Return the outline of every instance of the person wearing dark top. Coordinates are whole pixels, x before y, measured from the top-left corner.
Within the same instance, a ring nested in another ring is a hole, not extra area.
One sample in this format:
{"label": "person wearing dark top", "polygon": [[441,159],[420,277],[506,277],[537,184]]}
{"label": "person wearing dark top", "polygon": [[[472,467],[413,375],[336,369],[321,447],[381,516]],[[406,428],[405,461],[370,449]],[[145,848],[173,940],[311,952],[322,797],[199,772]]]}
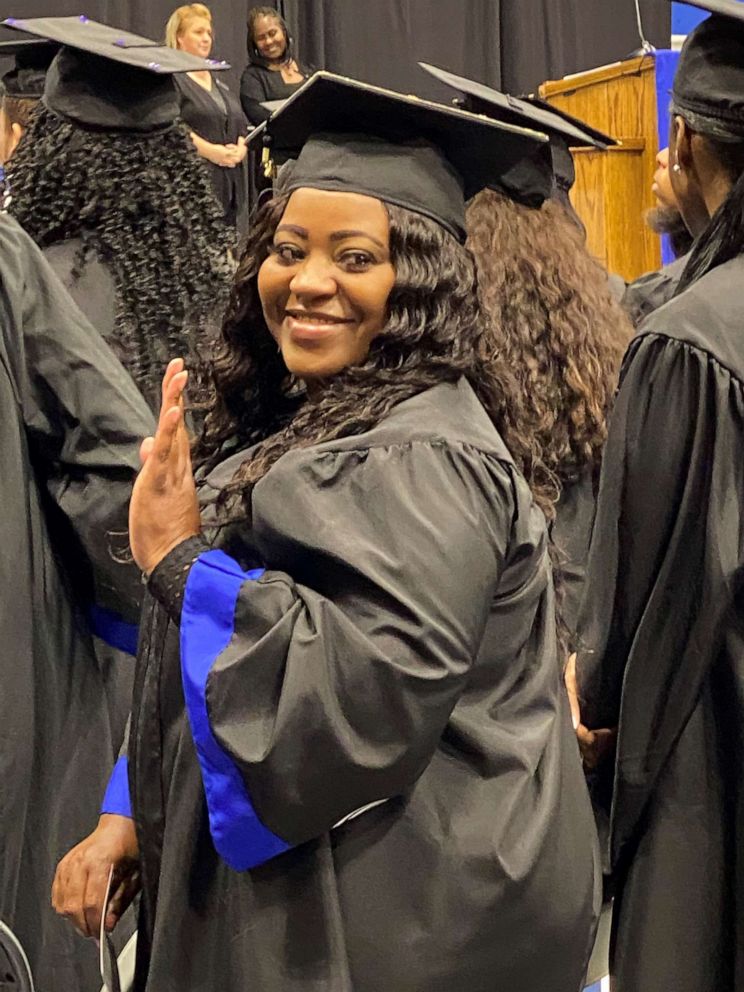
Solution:
{"label": "person wearing dark top", "polygon": [[144,466],[133,495],[130,524],[133,554],[150,581],[128,747],[119,769],[120,789],[97,830],[59,865],[54,903],[88,933],[98,920],[83,910],[100,889],[89,866],[111,861],[122,884],[141,871],[142,893],[136,992],[242,992],[249,983],[261,992],[489,991],[495,988],[579,992],[592,939],[597,881],[594,827],[556,654],[554,607],[545,522],[499,431],[504,395],[497,368],[484,362],[474,261],[465,247],[465,197],[527,159],[542,171],[544,145],[536,134],[320,72],[269,123],[273,147],[302,147],[278,195],[257,218],[241,266],[215,369],[215,389],[199,456],[200,509],[179,405],[186,378],[177,360],[166,375],[160,430],[143,444]]}
{"label": "person wearing dark top", "polygon": [[464,108],[505,123],[543,131],[550,140],[553,186],[551,201],[542,204],[486,189],[476,195],[467,208],[468,245],[477,262],[480,303],[488,323],[491,353],[507,360],[513,372],[506,413],[521,444],[510,443],[510,451],[552,525],[563,628],[569,642],[574,638],[594,514],[596,487],[609,414],[621,360],[633,330],[609,287],[606,272],[588,252],[583,228],[571,206],[568,193],[576,178],[570,146],[608,147],[614,140],[568,114],[557,114],[548,103],[509,96],[483,84],[419,62],[425,70],[461,94]]}
{"label": "person wearing dark top", "polygon": [[[133,626],[138,622],[142,587],[126,543],[127,509],[137,468],[141,434],[153,421],[142,397],[97,330],[93,328],[70,299],[29,236],[6,214],[0,214],[0,477],[2,512],[0,519],[0,686],[0,919],[14,931],[27,954],[37,987],[54,992],[86,992],[99,986],[97,949],[75,938],[50,908],[48,894],[57,861],[96,821],[101,792],[122,742],[112,722],[110,688],[99,660],[89,618],[92,610]],[[128,711],[134,662],[129,658],[129,695],[114,702]],[[15,988],[2,969],[0,985]]]}
{"label": "person wearing dark top", "polygon": [[539,208],[527,206],[494,191],[485,189],[468,204],[468,245],[477,261],[479,298],[488,324],[491,350],[507,360],[514,373],[505,413],[523,439],[521,449],[510,449],[533,491],[540,489],[555,546],[560,613],[569,643],[574,642],[595,508],[595,496],[610,411],[624,352],[632,332],[631,324],[608,288],[606,272],[587,250],[583,236],[561,206],[551,199]]}
{"label": "person wearing dark top", "polygon": [[634,325],[638,327],[648,315],[666,303],[674,296],[686,264],[693,240],[682,218],[669,177],[669,148],[663,148],[657,157],[657,169],[654,177],[653,190],[658,204],[646,213],[646,224],[659,235],[668,235],[676,258],[660,270],[647,273],[627,285],[621,302]]}
{"label": "person wearing dark top", "polygon": [[[231,252],[237,237],[224,223],[209,180],[198,159],[185,127],[178,122],[179,100],[171,75],[205,65],[204,60],[87,20],[85,38],[94,43],[95,51],[77,54],[69,45],[59,52],[46,75],[44,99],[8,165],[7,176],[12,194],[7,208],[44,251],[71,295],[115,351],[153,409],[157,409],[162,372],[174,347],[183,348],[193,369],[198,369],[216,334],[234,270]],[[28,29],[65,38],[66,18],[18,21]],[[153,56],[144,67],[117,62],[122,52],[131,60],[145,48]],[[157,73],[147,68],[156,58],[160,68]],[[118,42],[131,40],[126,49]]]}
{"label": "person wearing dark top", "polygon": [[[222,206],[226,223],[243,230],[247,222],[248,182],[246,159],[246,138],[249,126],[239,102],[227,86],[209,68],[179,75],[175,80],[180,102],[180,117],[191,130],[191,136],[198,153],[207,162],[215,193]],[[211,12],[204,4],[191,4],[176,8],[166,25],[166,43],[171,47],[208,60],[212,49],[213,35]]]}
{"label": "person wearing dark top", "polygon": [[249,121],[256,125],[268,119],[271,112],[263,103],[285,100],[295,92],[312,73],[313,69],[302,64],[293,53],[292,42],[285,22],[274,8],[263,6],[249,10],[247,27],[249,62],[241,77],[240,96],[242,107]]}
{"label": "person wearing dark top", "polygon": [[[672,89],[671,180],[685,222],[696,239],[675,297],[647,318],[626,355],[604,456],[588,573],[589,594],[579,622],[582,645],[576,665],[576,703],[580,705],[579,739],[586,756],[611,787],[611,858],[616,884],[612,971],[617,992],[672,989],[676,992],[714,992],[744,988],[744,877],[739,868],[744,841],[741,795],[744,788],[744,624],[744,458],[744,310],[744,5],[732,0],[695,0],[695,6],[716,11],[687,37]],[[615,765],[606,752],[617,728]]]}

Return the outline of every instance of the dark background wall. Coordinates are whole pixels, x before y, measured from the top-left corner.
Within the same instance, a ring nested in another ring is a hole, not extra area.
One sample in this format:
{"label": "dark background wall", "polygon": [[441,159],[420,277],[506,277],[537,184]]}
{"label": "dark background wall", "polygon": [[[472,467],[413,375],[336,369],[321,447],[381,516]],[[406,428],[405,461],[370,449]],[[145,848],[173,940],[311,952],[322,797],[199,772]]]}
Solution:
{"label": "dark background wall", "polygon": [[[419,70],[415,62],[422,59],[516,93],[534,90],[540,82],[623,58],[638,45],[634,0],[275,0],[297,37],[301,54],[312,64],[407,92],[448,100],[450,95]],[[90,17],[155,38],[162,38],[166,20],[177,4],[169,0],[0,0],[0,15],[23,17],[86,14]],[[246,56],[244,25],[251,0],[215,0],[210,4],[216,27],[215,53],[235,66],[227,81],[236,84]],[[665,0],[641,0],[647,34],[658,47],[668,47],[670,39],[670,4]]]}
{"label": "dark background wall", "polygon": [[[0,0],[0,20],[10,16],[20,17],[61,16],[85,14],[90,18],[158,40],[163,40],[167,19],[179,3],[175,0]],[[247,11],[254,4],[246,0],[208,0],[207,4],[212,12],[216,33],[215,54],[231,63],[233,68],[226,78],[227,83],[236,85],[246,60],[245,28]]]}
{"label": "dark background wall", "polygon": [[[533,91],[543,81],[622,59],[639,46],[634,0],[279,0],[279,4],[301,44],[301,51],[311,63],[391,88],[435,98],[447,94],[416,67],[416,60],[427,61],[515,93]],[[671,8],[667,0],[641,0],[645,33],[656,47],[669,47],[671,34]]]}

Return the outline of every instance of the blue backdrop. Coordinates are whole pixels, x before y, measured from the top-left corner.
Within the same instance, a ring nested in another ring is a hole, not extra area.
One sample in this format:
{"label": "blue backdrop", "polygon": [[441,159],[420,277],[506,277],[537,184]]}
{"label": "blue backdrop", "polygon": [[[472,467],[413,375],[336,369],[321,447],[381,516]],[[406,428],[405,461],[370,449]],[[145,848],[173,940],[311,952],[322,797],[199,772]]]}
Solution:
{"label": "blue backdrop", "polygon": [[673,4],[672,21],[672,35],[686,35],[702,20],[708,15],[705,12],[686,4],[677,2]]}

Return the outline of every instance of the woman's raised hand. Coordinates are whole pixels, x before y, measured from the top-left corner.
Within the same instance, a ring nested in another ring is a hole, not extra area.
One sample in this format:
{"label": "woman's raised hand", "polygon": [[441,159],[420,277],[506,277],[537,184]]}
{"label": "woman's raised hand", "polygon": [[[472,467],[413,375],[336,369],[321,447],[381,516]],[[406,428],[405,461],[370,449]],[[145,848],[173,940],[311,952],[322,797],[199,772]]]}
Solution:
{"label": "woman's raised hand", "polygon": [[140,450],[142,467],[133,489],[129,517],[130,544],[134,558],[143,573],[149,575],[161,560],[182,541],[199,533],[201,526],[199,509],[191,462],[189,439],[185,425],[183,395],[188,379],[182,358],[170,362],[163,379],[161,408],[156,434],[144,440]]}

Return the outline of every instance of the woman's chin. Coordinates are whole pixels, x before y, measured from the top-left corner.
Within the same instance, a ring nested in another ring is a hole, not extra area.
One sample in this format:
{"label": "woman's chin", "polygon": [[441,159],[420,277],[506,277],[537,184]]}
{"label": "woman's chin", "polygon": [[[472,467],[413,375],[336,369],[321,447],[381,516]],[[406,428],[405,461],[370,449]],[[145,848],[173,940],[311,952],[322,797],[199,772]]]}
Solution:
{"label": "woman's chin", "polygon": [[301,380],[325,379],[337,374],[350,364],[337,356],[308,352],[294,348],[290,348],[282,351],[282,356],[288,371]]}

